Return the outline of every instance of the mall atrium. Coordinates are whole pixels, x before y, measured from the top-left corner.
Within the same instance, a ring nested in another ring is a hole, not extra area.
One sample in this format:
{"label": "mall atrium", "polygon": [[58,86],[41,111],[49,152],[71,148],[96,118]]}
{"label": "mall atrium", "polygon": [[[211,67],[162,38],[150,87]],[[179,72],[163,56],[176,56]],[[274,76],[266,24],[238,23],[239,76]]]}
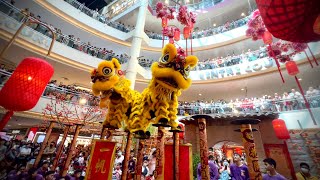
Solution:
{"label": "mall atrium", "polygon": [[114,0],[0,0],[0,179],[18,180],[22,179],[53,180],[71,179],[120,180],[132,179],[139,180],[194,180],[230,180],[268,180],[272,179],[315,180],[320,179],[320,0]]}

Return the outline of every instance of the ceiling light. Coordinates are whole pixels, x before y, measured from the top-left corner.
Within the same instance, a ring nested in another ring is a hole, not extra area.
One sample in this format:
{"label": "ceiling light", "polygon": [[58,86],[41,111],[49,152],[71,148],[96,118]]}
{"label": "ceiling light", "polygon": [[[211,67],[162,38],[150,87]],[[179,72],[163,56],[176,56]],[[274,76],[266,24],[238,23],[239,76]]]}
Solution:
{"label": "ceiling light", "polygon": [[7,125],[9,127],[12,125]]}
{"label": "ceiling light", "polygon": [[242,88],[241,91],[244,91],[246,89]]}
{"label": "ceiling light", "polygon": [[300,78],[297,80],[302,81],[302,78]]}
{"label": "ceiling light", "polygon": [[216,24],[214,22],[213,26],[216,27]]}
{"label": "ceiling light", "polygon": [[29,82],[30,80],[31,82],[32,78],[30,75],[27,79],[28,79]]}
{"label": "ceiling light", "polygon": [[20,126],[22,124],[17,124]]}
{"label": "ceiling light", "polygon": [[186,0],[186,3],[189,3],[189,0]]}
{"label": "ceiling light", "polygon": [[201,92],[200,94],[199,92],[199,96],[202,96]]}
{"label": "ceiling light", "polygon": [[242,15],[244,18],[245,14],[246,13],[241,13],[241,17]]}
{"label": "ceiling light", "polygon": [[165,3],[168,4],[169,2],[169,0],[165,0]]}

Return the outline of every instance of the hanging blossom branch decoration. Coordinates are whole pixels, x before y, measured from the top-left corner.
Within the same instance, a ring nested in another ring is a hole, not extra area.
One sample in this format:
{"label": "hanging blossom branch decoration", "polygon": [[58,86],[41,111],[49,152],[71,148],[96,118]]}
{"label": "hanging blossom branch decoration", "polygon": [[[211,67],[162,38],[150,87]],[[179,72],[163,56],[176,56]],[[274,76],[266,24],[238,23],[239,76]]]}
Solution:
{"label": "hanging blossom branch decoration", "polygon": [[188,12],[188,10],[186,6],[181,6],[180,5],[179,10],[177,17],[177,20],[183,25],[193,28],[193,26],[196,22],[196,14],[192,12]]}
{"label": "hanging blossom branch decoration", "polygon": [[168,7],[164,4],[161,2],[157,2],[156,7],[156,14],[157,18],[166,18],[170,20],[174,19],[174,17],[173,13],[175,12],[175,9],[170,7]]}
{"label": "hanging blossom branch decoration", "polygon": [[259,10],[255,10],[252,14],[250,19],[249,20],[247,24],[248,28],[246,31],[246,35],[247,37],[251,37],[253,41],[255,41],[259,39],[262,39],[264,34],[267,30],[260,14]]}

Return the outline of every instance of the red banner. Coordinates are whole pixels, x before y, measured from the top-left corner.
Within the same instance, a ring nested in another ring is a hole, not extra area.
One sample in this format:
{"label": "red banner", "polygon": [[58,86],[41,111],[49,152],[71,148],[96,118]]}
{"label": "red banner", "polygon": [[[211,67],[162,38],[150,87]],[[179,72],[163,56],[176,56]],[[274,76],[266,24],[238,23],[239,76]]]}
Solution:
{"label": "red banner", "polygon": [[114,159],[114,156],[116,148],[116,142],[112,142],[105,140],[94,140],[90,156],[89,164],[87,169],[86,172],[86,180],[89,180],[112,179],[112,171]]}
{"label": "red banner", "polygon": [[[190,145],[180,145],[179,148],[179,173],[180,171],[179,178],[181,180],[191,180],[193,179],[193,175],[192,156],[192,146]],[[169,145],[165,145],[165,154],[164,175],[164,179],[167,180],[172,180],[174,179],[173,170],[173,145],[171,144]]]}
{"label": "red banner", "polygon": [[30,128],[27,136],[27,140],[29,141],[33,141],[33,140],[35,136],[37,131],[38,131],[38,127],[33,127],[31,128]]}

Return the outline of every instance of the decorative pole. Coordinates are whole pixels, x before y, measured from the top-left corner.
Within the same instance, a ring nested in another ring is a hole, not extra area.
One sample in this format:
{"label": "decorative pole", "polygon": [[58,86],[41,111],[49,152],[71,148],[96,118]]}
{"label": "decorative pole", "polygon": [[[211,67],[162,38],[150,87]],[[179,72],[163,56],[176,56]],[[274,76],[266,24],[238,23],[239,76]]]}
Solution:
{"label": "decorative pole", "polygon": [[206,124],[206,120],[204,117],[200,117],[198,120],[199,134],[200,150],[201,166],[201,176],[202,180],[206,180],[210,179],[208,161],[208,154],[207,139]]}
{"label": "decorative pole", "polygon": [[242,134],[242,139],[246,155],[246,159],[248,167],[250,179],[262,179],[262,176],[260,170],[258,158],[254,141],[253,132],[252,127],[251,129],[251,124],[257,124],[261,121],[257,119],[240,119],[230,122],[233,124],[240,125],[240,129]]}
{"label": "decorative pole", "polygon": [[162,125],[158,126],[157,146],[156,151],[156,165],[154,173],[155,180],[163,180],[163,173],[164,155],[164,149],[165,135],[165,131],[164,126],[160,126]]}
{"label": "decorative pole", "polygon": [[64,167],[62,174],[62,177],[65,177],[67,174],[72,157],[73,157],[75,148],[78,135],[79,135],[80,129],[82,125],[83,124],[76,124],[76,127],[72,142],[66,159]]}
{"label": "decorative pole", "polygon": [[46,132],[45,139],[44,139],[40,148],[38,156],[37,156],[35,161],[33,167],[37,168],[40,161],[42,157],[42,155],[45,149],[47,144],[53,128],[55,122],[54,121],[50,121],[49,127],[48,127]]}
{"label": "decorative pole", "polygon": [[61,143],[57,151],[56,157],[55,158],[53,162],[53,165],[52,170],[55,170],[58,164],[59,159],[60,159],[64,146],[65,141],[69,132],[71,124],[65,124],[65,127],[63,137],[61,141]]}
{"label": "decorative pole", "polygon": [[173,134],[173,155],[174,159],[173,166],[173,174],[174,180],[179,180],[179,133],[178,131],[174,131]]}
{"label": "decorative pole", "polygon": [[139,141],[138,152],[137,157],[136,172],[136,178],[134,179],[139,180],[141,180],[142,170],[143,159],[144,155],[143,150],[145,142],[145,140],[141,139]]}
{"label": "decorative pole", "polygon": [[128,172],[128,162],[130,157],[131,143],[132,145],[133,132],[132,134],[129,130],[128,135],[127,141],[126,145],[124,158],[123,163],[122,175],[121,179],[124,180],[128,179],[127,178]]}

